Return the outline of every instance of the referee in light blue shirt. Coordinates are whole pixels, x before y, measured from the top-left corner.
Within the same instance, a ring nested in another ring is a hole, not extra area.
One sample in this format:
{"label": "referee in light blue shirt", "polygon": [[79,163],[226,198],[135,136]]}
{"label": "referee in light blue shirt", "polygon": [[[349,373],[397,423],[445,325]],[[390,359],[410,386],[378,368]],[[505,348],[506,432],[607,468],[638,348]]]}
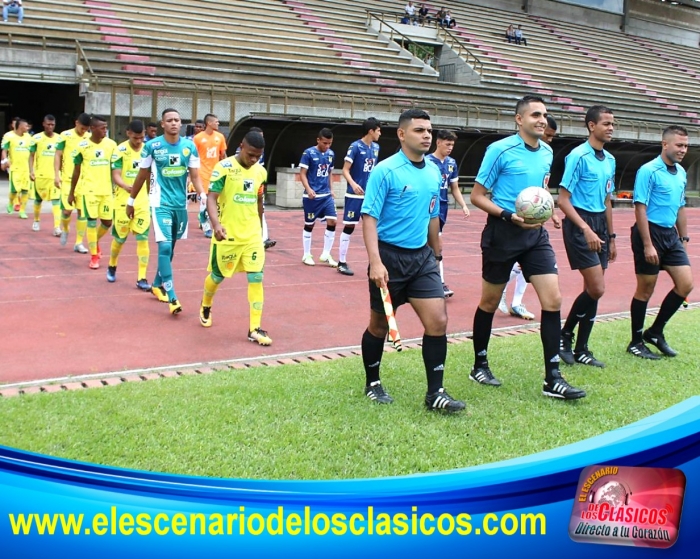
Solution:
{"label": "referee in light blue shirt", "polygon": [[[616,259],[615,237],[610,196],[614,189],[615,159],[603,146],[612,139],[614,128],[614,117],[610,109],[601,105],[595,105],[586,112],[585,124],[590,136],[587,141],[574,149],[566,158],[564,175],[560,184],[559,207],[566,216],[563,222],[563,238],[571,270],[579,270],[583,278],[584,288],[573,303],[561,333],[559,357],[570,366],[576,363],[603,368],[605,363],[598,361],[588,347],[588,343],[597,312],[598,301],[605,292],[604,272],[610,262]],[[578,326],[578,336],[573,350],[574,329]]]}
{"label": "referee in light blue shirt", "polygon": [[424,110],[410,109],[400,115],[397,133],[401,146],[399,152],[378,164],[370,174],[362,207],[363,235],[369,258],[370,323],[362,338],[362,354],[366,377],[365,395],[375,402],[389,405],[393,400],[381,385],[379,370],[388,329],[380,288],[388,288],[395,308],[407,302],[413,307],[424,326],[422,353],[426,371],[428,388],[424,402],[428,409],[455,412],[465,409],[465,403],[453,398],[443,389],[443,376],[447,350],[447,316],[444,295],[436,258],[441,258],[439,251],[439,193],[442,177],[437,167],[424,158],[432,143],[432,129],[429,115]]}
{"label": "referee in light blue shirt", "polygon": [[[659,359],[658,355],[650,351],[645,342],[652,344],[665,356],[673,357],[678,354],[665,340],[664,327],[693,289],[693,279],[686,248],[689,241],[685,208],[686,173],[680,164],[688,149],[688,132],[681,126],[668,126],[662,134],[662,151],[659,157],[644,165],[637,172],[633,195],[636,222],[631,231],[631,241],[634,258],[637,287],[631,303],[631,319],[632,339],[626,351],[637,357],[649,359]],[[672,278],[674,286],[664,299],[654,322],[648,330],[644,331],[644,322],[648,302],[654,291],[660,268],[664,268]]]}

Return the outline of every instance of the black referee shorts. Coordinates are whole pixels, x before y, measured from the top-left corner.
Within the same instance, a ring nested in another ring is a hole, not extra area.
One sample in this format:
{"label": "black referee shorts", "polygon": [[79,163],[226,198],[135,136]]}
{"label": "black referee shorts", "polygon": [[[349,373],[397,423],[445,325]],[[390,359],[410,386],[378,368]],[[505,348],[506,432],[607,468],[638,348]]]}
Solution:
{"label": "black referee shorts", "polygon": [[571,220],[564,218],[562,225],[564,243],[571,270],[585,269],[600,265],[604,269],[608,268],[609,245],[609,239],[605,212],[590,212],[575,208],[578,214],[603,242],[600,252],[594,252],[589,249],[582,230],[574,224]]}
{"label": "black referee shorts", "polygon": [[662,227],[650,222],[649,224],[650,235],[653,245],[657,252],[659,260],[659,265],[654,265],[647,262],[644,255],[644,245],[636,224],[631,227],[631,243],[634,257],[635,273],[645,275],[658,275],[660,268],[675,266],[690,266],[689,258],[683,246],[675,227]]}
{"label": "black referee shorts", "polygon": [[[389,279],[388,285],[393,305],[395,309],[407,302],[409,298],[425,299],[430,298],[444,298],[444,292],[438,266],[432,249],[427,245],[418,249],[405,249],[379,241],[379,251],[382,262],[388,271]],[[373,311],[384,314],[384,307],[380,290],[374,282],[369,280],[370,306]]]}
{"label": "black referee shorts", "polygon": [[520,265],[525,279],[529,282],[529,278],[534,275],[557,274],[557,267],[555,254],[552,248],[547,230],[543,227],[535,229],[523,229],[512,223],[504,221],[489,215],[481,237],[482,260],[482,278],[489,283],[497,285],[507,283],[513,266],[517,261]]}

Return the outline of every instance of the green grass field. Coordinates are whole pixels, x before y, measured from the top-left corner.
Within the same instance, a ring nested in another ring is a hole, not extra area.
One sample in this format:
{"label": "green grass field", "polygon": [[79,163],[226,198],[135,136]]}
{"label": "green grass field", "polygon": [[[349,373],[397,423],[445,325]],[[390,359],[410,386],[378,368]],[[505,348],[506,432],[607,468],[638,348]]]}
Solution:
{"label": "green grass field", "polygon": [[320,479],[376,477],[438,471],[491,462],[529,454],[578,441],[633,422],[700,393],[696,332],[700,310],[680,311],[667,328],[667,339],[682,355],[654,362],[640,360],[624,353],[629,335],[628,320],[596,325],[590,345],[609,366],[603,370],[580,366],[563,369],[572,384],[586,388],[589,397],[575,402],[554,401],[541,396],[541,348],[538,334],[491,340],[490,366],[505,385],[498,389],[483,387],[467,379],[473,357],[470,343],[449,346],[446,383],[449,393],[467,401],[467,411],[454,417],[425,411],[423,404],[425,377],[419,350],[384,355],[382,379],[396,401],[390,407],[373,404],[363,396],[364,376],[360,357],[323,363],[262,368],[121,385],[117,387],[0,399],[0,444],[62,457],[129,468],[208,476],[277,479]]}

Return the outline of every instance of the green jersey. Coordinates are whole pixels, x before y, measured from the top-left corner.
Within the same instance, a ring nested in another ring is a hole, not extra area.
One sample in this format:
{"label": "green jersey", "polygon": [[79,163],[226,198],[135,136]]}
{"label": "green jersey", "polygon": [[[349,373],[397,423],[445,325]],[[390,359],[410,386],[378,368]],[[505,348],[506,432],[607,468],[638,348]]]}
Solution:
{"label": "green jersey", "polygon": [[200,161],[196,147],[192,141],[181,137],[176,144],[169,144],[162,135],[147,142],[144,147],[141,154],[140,169],[151,169],[151,184],[149,197],[151,208],[162,207],[180,209],[187,209],[187,176],[189,168],[199,168]]}

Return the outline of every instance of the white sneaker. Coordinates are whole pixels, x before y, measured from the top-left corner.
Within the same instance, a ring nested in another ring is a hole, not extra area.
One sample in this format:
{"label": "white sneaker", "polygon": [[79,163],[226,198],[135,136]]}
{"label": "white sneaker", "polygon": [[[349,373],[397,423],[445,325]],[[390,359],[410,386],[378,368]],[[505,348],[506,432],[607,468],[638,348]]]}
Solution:
{"label": "white sneaker", "polygon": [[511,315],[526,320],[534,320],[535,315],[527,310],[523,305],[513,306],[511,311]]}
{"label": "white sneaker", "polygon": [[74,252],[80,253],[81,254],[85,254],[89,253],[88,249],[87,249],[82,243],[74,245]]}
{"label": "white sneaker", "polygon": [[328,266],[332,267],[333,268],[337,268],[339,263],[335,261],[329,253],[324,253],[320,256],[319,260],[328,264]]}
{"label": "white sneaker", "polygon": [[508,315],[510,313],[506,300],[506,293],[504,289],[498,308],[498,310],[504,314]]}
{"label": "white sneaker", "polygon": [[62,233],[62,231],[60,227],[56,227],[58,228],[54,228],[53,232],[53,236],[56,237],[60,237]]}
{"label": "white sneaker", "polygon": [[36,221],[34,221],[32,225],[32,231],[36,231],[34,232],[40,231],[40,222]]}
{"label": "white sneaker", "polygon": [[315,266],[315,262],[312,255],[310,254],[305,254],[302,259],[302,263],[308,266]]}

